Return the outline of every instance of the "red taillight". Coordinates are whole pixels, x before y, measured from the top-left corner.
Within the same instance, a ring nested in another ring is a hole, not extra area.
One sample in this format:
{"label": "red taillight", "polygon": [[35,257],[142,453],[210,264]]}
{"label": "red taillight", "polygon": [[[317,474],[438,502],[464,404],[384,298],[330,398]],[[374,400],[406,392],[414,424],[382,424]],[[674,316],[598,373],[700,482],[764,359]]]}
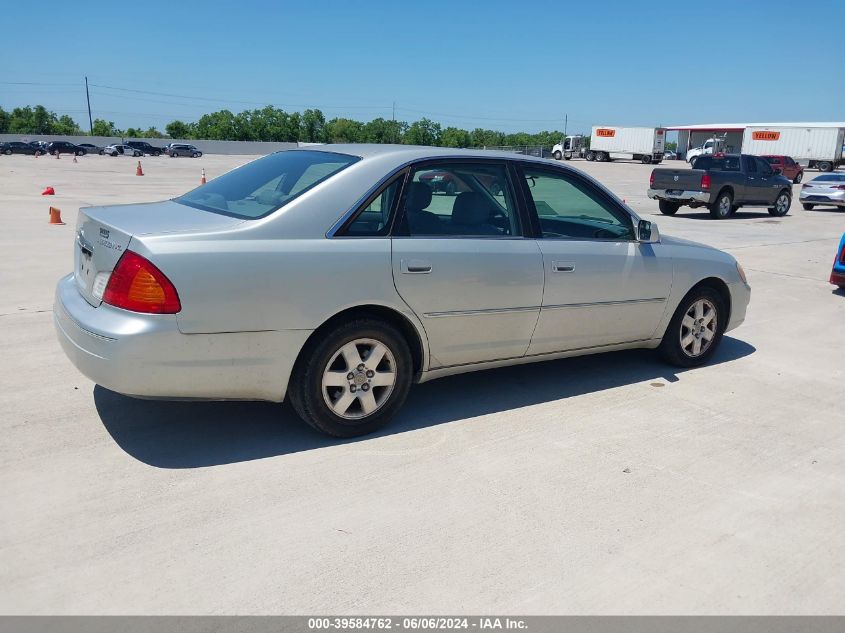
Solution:
{"label": "red taillight", "polygon": [[700,187],[703,190],[709,190],[711,185],[711,179],[709,173],[704,173],[701,178]]}
{"label": "red taillight", "polygon": [[181,305],[176,289],[167,277],[147,259],[131,251],[126,251],[121,257],[110,277],[103,295],[103,301],[116,307],[136,312],[160,314],[172,314],[180,311]]}
{"label": "red taillight", "polygon": [[650,177],[649,185],[652,189],[654,185],[654,172],[653,170],[650,176]]}
{"label": "red taillight", "polygon": [[845,185],[838,185],[833,188],[840,190],[845,190]]}

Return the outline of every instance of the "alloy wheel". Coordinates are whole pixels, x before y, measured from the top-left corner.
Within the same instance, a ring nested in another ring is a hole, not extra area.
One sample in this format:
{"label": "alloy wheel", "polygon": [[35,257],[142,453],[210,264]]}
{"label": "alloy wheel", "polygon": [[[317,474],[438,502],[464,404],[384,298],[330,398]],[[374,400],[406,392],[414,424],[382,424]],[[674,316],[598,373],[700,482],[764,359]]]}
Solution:
{"label": "alloy wheel", "polygon": [[708,300],[701,298],[690,305],[681,322],[680,333],[680,340],[681,348],[687,356],[694,358],[702,355],[708,350],[716,335],[718,324],[718,317],[715,305]]}
{"label": "alloy wheel", "polygon": [[362,338],[345,344],[333,354],[322,374],[322,390],[325,403],[336,415],[346,420],[357,420],[367,417],[379,410],[388,400],[396,383],[396,361],[389,348],[383,343],[374,339]]}

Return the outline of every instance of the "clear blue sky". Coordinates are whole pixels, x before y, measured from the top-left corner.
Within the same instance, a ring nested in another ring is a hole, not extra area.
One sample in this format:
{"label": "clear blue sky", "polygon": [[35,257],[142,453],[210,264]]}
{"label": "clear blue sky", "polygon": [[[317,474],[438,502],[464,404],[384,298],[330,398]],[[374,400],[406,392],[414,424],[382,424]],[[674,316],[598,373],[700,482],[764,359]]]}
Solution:
{"label": "clear blue sky", "polygon": [[447,125],[529,131],[562,128],[564,113],[569,113],[569,131],[584,131],[594,124],[671,124],[743,121],[845,120],[845,0],[724,0],[502,1],[282,1],[44,1],[19,1],[2,3],[3,29],[0,53],[0,107],[40,103],[87,126],[83,77],[88,74],[94,117],[115,121],[118,127],[164,125],[172,119],[194,120],[203,113],[225,108],[235,111],[272,104],[290,111],[319,106],[326,115],[368,120],[377,116],[389,117],[395,100],[398,119],[410,121],[426,116]]}

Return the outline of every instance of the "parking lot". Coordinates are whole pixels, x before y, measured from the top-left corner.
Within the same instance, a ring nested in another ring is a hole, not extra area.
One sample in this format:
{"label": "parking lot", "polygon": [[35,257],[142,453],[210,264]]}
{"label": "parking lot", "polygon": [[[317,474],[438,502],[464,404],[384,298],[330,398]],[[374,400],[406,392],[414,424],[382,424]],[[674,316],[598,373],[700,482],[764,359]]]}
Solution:
{"label": "parking lot", "polygon": [[[0,610],[8,614],[380,613],[649,614],[841,614],[845,589],[845,428],[843,424],[845,294],[827,283],[835,250],[845,226],[845,211],[801,209],[796,185],[791,213],[774,219],[764,209],[740,210],[732,219],[713,221],[705,208],[663,217],[646,194],[651,166],[631,163],[567,163],[594,175],[663,233],[707,243],[733,253],[747,272],[753,293],[746,323],[726,336],[711,365],[683,372],[665,365],[651,352],[635,351],[525,365],[436,380],[415,388],[396,422],[380,434],[352,441],[332,440],[309,429],[286,404],[154,402],[130,399],[94,386],[67,361],[52,331],[52,299],[56,280],[71,270],[74,224],[78,207],[171,198],[199,184],[202,167],[210,179],[255,157],[205,155],[198,159],[143,158],[144,177],[135,176],[136,158],[0,156],[0,280],[0,377],[3,387],[0,457]],[[65,226],[48,225],[48,206],[60,207]],[[49,185],[57,195],[39,195]]]}

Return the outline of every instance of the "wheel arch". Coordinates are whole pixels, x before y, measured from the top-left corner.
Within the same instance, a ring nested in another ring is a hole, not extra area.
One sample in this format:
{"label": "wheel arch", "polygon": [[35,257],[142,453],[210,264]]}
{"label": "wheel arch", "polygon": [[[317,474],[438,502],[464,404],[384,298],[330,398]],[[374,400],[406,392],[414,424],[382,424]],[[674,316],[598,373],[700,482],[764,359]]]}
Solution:
{"label": "wheel arch", "polygon": [[725,281],[718,277],[712,276],[703,279],[695,284],[685,293],[684,298],[695,290],[704,287],[708,287],[713,289],[720,295],[727,312],[727,317],[724,321],[725,327],[730,321],[732,306],[731,294],[729,287]]}
{"label": "wheel arch", "polygon": [[726,184],[719,189],[717,194],[716,199],[723,193],[727,191],[731,194],[732,199],[735,201],[735,192],[732,185]]}
{"label": "wheel arch", "polygon": [[398,329],[405,339],[411,352],[414,376],[419,375],[427,365],[428,356],[427,351],[427,338],[421,324],[416,324],[406,315],[392,307],[376,304],[362,304],[341,310],[328,318],[312,332],[301,348],[294,364],[294,369],[298,365],[303,356],[304,351],[318,338],[339,324],[358,318],[371,318],[389,323]]}

